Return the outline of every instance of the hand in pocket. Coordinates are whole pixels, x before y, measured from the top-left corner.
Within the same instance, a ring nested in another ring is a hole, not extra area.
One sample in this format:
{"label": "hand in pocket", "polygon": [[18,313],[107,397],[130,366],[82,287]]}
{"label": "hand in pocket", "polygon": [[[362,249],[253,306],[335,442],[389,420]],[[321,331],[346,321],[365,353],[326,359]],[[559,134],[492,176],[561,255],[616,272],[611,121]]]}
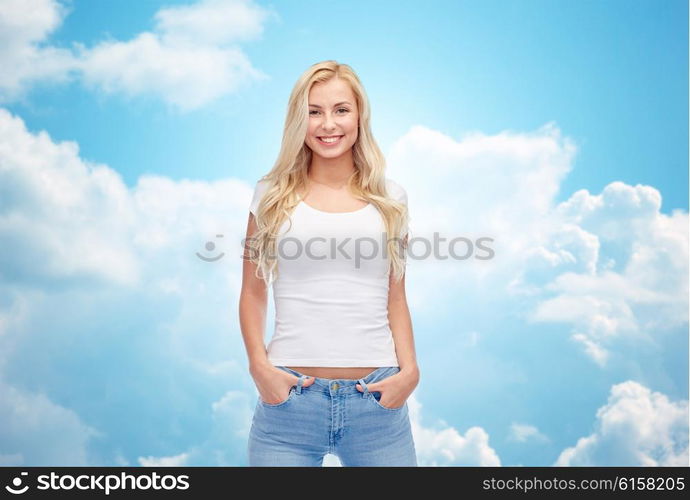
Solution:
{"label": "hand in pocket", "polygon": [[[284,371],[271,365],[257,370],[252,374],[261,400],[267,404],[272,405],[279,404],[286,401],[290,394],[290,390],[297,385],[300,377]],[[314,377],[309,377],[303,381],[303,387],[306,387],[314,383]]]}
{"label": "hand in pocket", "polygon": [[[370,393],[379,392],[380,396],[378,399],[378,403],[385,408],[390,409],[399,409],[403,406],[418,383],[418,377],[414,374],[409,376],[407,372],[399,372],[373,383],[368,383],[367,388]],[[363,388],[360,384],[356,384],[356,387],[359,392],[364,392]]]}

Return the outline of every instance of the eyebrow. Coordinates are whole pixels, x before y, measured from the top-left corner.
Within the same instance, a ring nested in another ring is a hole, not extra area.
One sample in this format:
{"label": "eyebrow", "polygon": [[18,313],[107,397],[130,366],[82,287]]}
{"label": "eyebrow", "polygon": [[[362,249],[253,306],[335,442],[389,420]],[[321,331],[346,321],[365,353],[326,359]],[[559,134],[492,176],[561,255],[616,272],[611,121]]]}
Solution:
{"label": "eyebrow", "polygon": [[[336,107],[343,104],[352,104],[347,101],[343,101],[338,103],[337,103],[332,107]],[[309,106],[319,108],[321,108],[321,106],[314,104],[309,104]]]}

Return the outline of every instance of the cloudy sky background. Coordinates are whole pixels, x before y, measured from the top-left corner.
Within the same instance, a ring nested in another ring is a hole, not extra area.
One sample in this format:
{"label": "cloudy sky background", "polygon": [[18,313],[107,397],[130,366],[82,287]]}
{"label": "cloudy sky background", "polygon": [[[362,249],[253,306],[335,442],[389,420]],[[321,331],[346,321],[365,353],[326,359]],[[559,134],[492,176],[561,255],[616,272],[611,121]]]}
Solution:
{"label": "cloudy sky background", "polygon": [[[312,63],[331,58],[354,66],[370,95],[374,132],[388,159],[388,174],[408,190],[413,236],[492,237],[492,260],[410,259],[406,280],[422,379],[409,401],[420,465],[688,465],[688,6],[682,1],[601,2],[523,1],[408,3],[267,2],[230,0],[168,1],[0,0],[0,307],[0,465],[246,465],[245,446],[257,393],[249,373],[238,323],[242,239],[254,182],[271,168],[279,149],[287,98],[297,77]],[[223,257],[212,264],[197,258],[196,253]],[[273,331],[271,306],[266,341]]]}

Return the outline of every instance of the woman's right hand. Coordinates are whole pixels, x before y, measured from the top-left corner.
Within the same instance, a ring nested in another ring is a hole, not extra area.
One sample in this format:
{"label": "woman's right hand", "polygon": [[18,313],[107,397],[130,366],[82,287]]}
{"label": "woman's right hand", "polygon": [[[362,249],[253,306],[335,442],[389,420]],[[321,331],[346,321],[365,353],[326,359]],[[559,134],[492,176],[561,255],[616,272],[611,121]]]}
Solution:
{"label": "woman's right hand", "polygon": [[[272,365],[263,365],[250,371],[258,391],[260,399],[267,404],[278,404],[286,400],[289,396],[291,388],[297,385],[299,377],[278,368]],[[302,384],[304,388],[314,383],[314,377],[307,377]]]}

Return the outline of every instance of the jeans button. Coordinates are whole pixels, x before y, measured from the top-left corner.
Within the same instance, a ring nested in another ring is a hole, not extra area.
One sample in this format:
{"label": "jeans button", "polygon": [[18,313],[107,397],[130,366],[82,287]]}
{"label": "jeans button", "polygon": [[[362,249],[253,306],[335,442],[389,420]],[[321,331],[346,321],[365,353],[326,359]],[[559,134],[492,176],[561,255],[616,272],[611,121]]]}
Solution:
{"label": "jeans button", "polygon": [[337,383],[335,383],[332,385],[332,389],[334,390],[337,390],[339,386]]}

